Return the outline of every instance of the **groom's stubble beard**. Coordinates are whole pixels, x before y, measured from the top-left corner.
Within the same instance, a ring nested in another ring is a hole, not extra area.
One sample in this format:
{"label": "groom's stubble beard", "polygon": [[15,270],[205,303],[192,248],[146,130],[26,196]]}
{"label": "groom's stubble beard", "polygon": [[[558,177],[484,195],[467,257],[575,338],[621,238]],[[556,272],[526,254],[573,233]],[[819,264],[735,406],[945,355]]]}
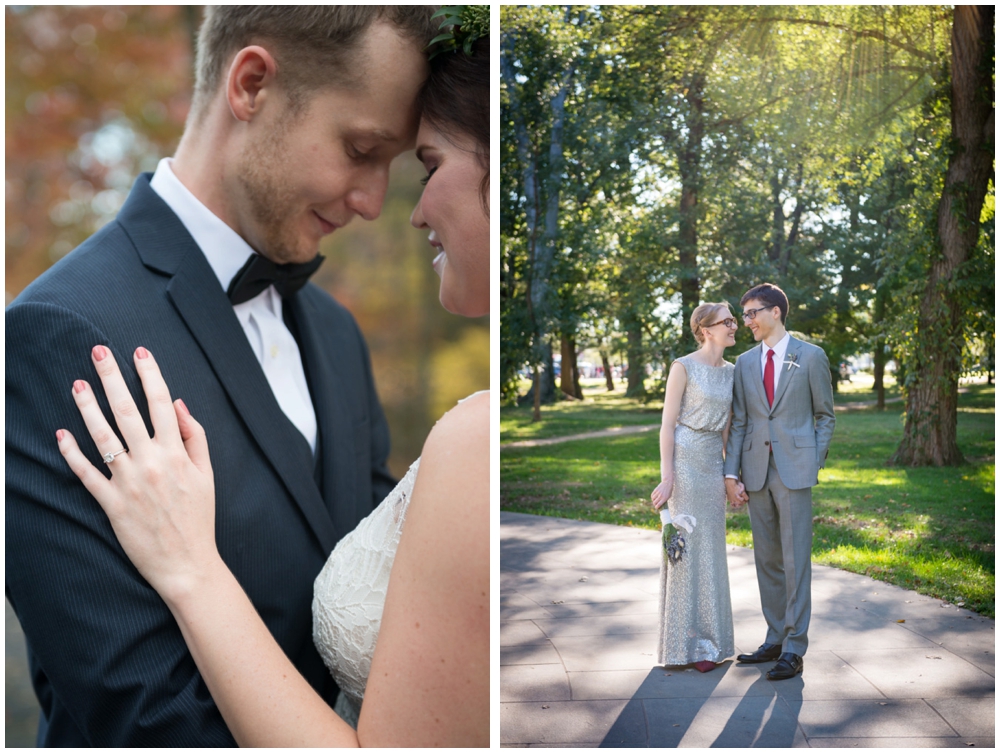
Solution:
{"label": "groom's stubble beard", "polygon": [[242,187],[252,219],[256,236],[251,243],[260,254],[277,263],[309,261],[318,249],[318,244],[305,259],[294,232],[295,206],[294,191],[282,171],[288,148],[288,128],[282,126],[275,129],[266,140],[259,140],[246,147],[236,168],[236,177]]}

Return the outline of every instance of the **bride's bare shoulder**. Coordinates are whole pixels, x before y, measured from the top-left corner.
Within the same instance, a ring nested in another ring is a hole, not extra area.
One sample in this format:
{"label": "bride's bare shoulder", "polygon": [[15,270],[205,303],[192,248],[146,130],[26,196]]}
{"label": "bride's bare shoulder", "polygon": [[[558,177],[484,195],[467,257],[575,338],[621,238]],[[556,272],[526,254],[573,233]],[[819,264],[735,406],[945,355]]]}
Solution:
{"label": "bride's bare shoulder", "polygon": [[[488,501],[489,484],[490,422],[490,394],[483,391],[465,399],[445,414],[432,429],[424,445],[418,477],[418,484],[422,479],[424,488],[437,490],[442,502],[460,495],[468,495]],[[433,486],[427,483],[433,478]]]}
{"label": "bride's bare shoulder", "polygon": [[423,458],[428,451],[435,452],[451,449],[459,451],[463,448],[451,446],[463,444],[466,440],[475,443],[485,443],[488,450],[489,440],[490,402],[490,393],[485,391],[476,393],[461,401],[445,414],[432,429],[425,444]]}
{"label": "bride's bare shoulder", "polygon": [[[359,736],[364,735],[365,744],[386,747],[409,745],[488,746],[489,717],[490,616],[490,402],[487,393],[466,399],[442,417],[426,439],[394,563],[359,726]],[[406,737],[395,735],[399,728],[406,729]]]}

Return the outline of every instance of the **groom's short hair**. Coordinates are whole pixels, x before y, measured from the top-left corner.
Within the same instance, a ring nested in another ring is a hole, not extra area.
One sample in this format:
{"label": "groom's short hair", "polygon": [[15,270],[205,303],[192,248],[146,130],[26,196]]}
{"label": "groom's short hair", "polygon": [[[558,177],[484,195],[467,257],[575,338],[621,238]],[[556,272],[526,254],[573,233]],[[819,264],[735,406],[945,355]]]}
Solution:
{"label": "groom's short hair", "polygon": [[300,109],[311,92],[324,87],[336,86],[352,88],[360,85],[364,68],[356,59],[357,50],[368,29],[377,21],[386,22],[423,49],[437,33],[436,22],[431,20],[433,6],[342,6],[336,5],[272,6],[208,6],[197,39],[194,97],[191,110],[196,119],[203,114],[225,75],[226,66],[236,52],[250,45],[258,44],[269,50],[278,64],[282,85],[288,94],[293,110]]}
{"label": "groom's short hair", "polygon": [[745,293],[740,301],[740,306],[745,306],[748,301],[757,300],[769,308],[779,307],[781,323],[784,325],[789,306],[788,299],[785,293],[776,285],[769,283],[762,283],[752,288]]}

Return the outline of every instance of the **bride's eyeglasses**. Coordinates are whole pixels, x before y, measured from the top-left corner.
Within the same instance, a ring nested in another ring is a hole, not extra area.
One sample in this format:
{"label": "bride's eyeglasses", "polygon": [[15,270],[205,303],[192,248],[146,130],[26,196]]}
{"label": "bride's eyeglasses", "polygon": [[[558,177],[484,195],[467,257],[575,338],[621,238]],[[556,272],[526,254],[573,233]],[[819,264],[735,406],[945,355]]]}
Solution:
{"label": "bride's eyeglasses", "polygon": [[730,317],[719,321],[709,325],[705,325],[705,328],[713,327],[722,324],[729,328],[733,328],[738,326],[736,319]]}

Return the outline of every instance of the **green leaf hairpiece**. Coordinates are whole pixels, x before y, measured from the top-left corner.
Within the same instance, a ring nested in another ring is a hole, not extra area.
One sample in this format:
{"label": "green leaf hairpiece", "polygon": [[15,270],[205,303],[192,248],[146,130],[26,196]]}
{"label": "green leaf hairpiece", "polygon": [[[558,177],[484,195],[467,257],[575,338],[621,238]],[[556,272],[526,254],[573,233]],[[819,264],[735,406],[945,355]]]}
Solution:
{"label": "green leaf hairpiece", "polygon": [[440,53],[460,50],[470,56],[475,40],[490,35],[490,5],[457,5],[442,7],[433,14],[432,18],[443,18],[440,27],[441,33],[428,44],[427,48],[438,46],[428,55],[431,59]]}

